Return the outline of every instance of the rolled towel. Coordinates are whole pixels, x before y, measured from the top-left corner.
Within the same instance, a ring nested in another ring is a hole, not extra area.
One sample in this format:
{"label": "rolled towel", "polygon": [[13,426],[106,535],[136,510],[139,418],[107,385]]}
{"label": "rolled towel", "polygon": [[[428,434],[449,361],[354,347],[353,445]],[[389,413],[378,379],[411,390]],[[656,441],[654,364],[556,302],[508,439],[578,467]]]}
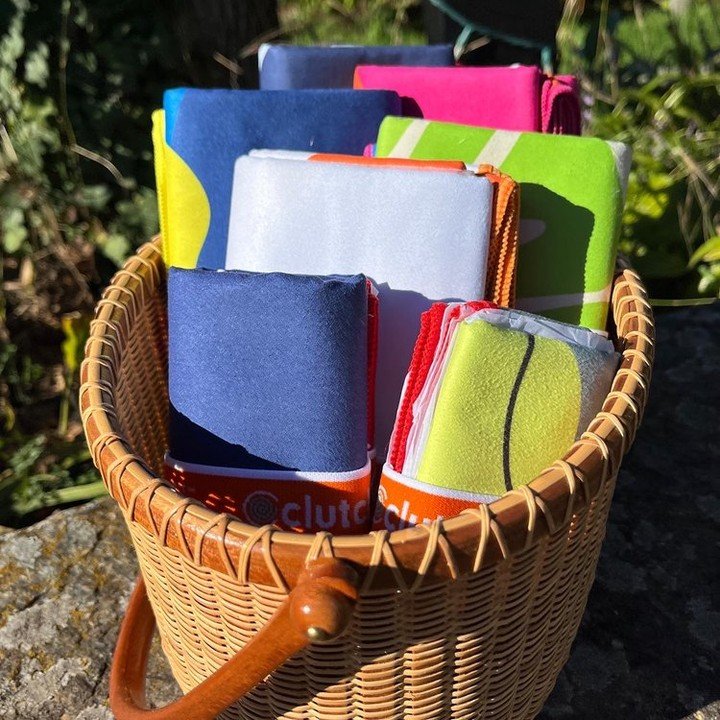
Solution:
{"label": "rolled towel", "polygon": [[589,330],[513,310],[458,304],[436,304],[424,316],[398,411],[389,457],[383,470],[375,519],[376,527],[392,530],[452,515],[498,498],[505,492],[530,482],[546,467],[562,457],[601,408],[612,381],[619,357],[610,341]]}
{"label": "rolled towel", "polygon": [[[515,297],[515,283],[517,260],[517,227],[519,208],[519,197],[517,185],[513,179],[489,165],[476,167],[475,172],[489,181],[493,186],[493,219],[488,254],[485,296],[494,302],[506,306],[513,306]],[[312,153],[297,151],[281,151],[261,149],[249,152],[250,157],[277,158],[281,159],[369,166],[377,168],[400,168],[429,171],[467,171],[466,165],[460,161],[437,160],[415,160],[407,158],[381,158],[370,155],[354,156],[340,154]]]}
{"label": "rolled towel", "polygon": [[360,46],[348,45],[326,46],[302,46],[271,44],[262,44],[259,49],[258,58],[260,77],[260,87],[265,90],[328,88],[352,88],[355,67],[362,64],[392,65],[450,66],[454,64],[453,48],[450,44],[436,45],[398,46]]}
{"label": "rolled towel", "polygon": [[173,89],[164,94],[164,110],[153,114],[156,175],[165,261],[168,265],[189,268],[198,266],[213,269],[223,268],[225,260],[233,169],[236,158],[257,147],[308,150],[361,155],[366,144],[374,139],[383,116],[400,112],[399,98],[394,92],[380,91],[364,94],[348,90],[276,91]]}
{"label": "rolled towel", "polygon": [[387,118],[381,126],[376,149],[378,157],[408,157],[416,159],[462,160],[469,165],[490,163],[512,176],[520,185],[522,193],[518,269],[517,307],[566,322],[604,331],[606,323],[631,152],[628,146],[595,138],[513,132],[404,118]]}
{"label": "rolled towel", "polygon": [[577,78],[570,75],[557,75],[553,76],[546,76],[542,84],[541,103],[541,131],[545,133],[580,135],[582,128],[582,123],[579,88]]}
{"label": "rolled towel", "polygon": [[200,500],[217,511],[230,512],[253,524],[275,523],[287,529],[341,532],[366,531],[371,476],[367,445],[369,387],[373,370],[368,349],[369,326],[368,283],[363,275],[326,277],[170,268],[168,286],[170,420],[166,478],[183,493]]}
{"label": "rolled towel", "polygon": [[[476,167],[476,173],[489,180],[493,186],[494,194],[493,202],[494,214],[488,254],[485,295],[499,304],[510,306],[514,305],[517,251],[518,192],[516,182],[490,165]],[[262,149],[250,151],[249,156],[368,166],[378,168],[402,168],[429,171],[467,171],[466,165],[460,161],[432,160],[418,160],[399,158],[381,158],[370,155],[354,156],[340,154],[312,153],[297,151],[280,151]]]}
{"label": "rolled towel", "polygon": [[518,131],[531,131],[580,135],[580,105],[576,80],[570,76],[548,76],[536,67],[525,66],[493,67],[421,67],[381,66],[377,64],[357,66],[354,79],[354,88],[394,90],[400,95],[403,105],[403,115],[433,120]]}
{"label": "rolled towel", "polygon": [[[384,458],[403,381],[422,313],[436,300],[483,299],[488,286],[494,289],[499,285],[508,296],[512,291],[516,242],[517,194],[515,184],[505,176],[480,177],[460,169],[421,171],[413,167],[378,166],[370,159],[361,164],[338,162],[302,162],[286,157],[249,156],[237,159],[228,249],[227,266],[263,272],[276,270],[294,273],[365,272],[378,288],[381,309],[379,338],[376,440],[377,453]],[[496,266],[488,268],[488,257],[497,258]],[[493,241],[495,228],[501,243]]]}

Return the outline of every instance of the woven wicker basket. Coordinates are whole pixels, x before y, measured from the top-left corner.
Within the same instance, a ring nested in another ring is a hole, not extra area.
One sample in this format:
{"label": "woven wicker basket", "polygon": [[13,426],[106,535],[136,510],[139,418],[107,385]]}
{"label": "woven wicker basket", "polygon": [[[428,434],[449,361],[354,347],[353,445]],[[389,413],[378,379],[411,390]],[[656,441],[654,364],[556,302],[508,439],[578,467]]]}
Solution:
{"label": "woven wicker basket", "polygon": [[[359,536],[300,535],[246,525],[177,494],[159,479],[167,435],[165,272],[157,242],[147,244],[119,271],[98,306],[82,369],[81,408],[88,443],[105,483],[123,511],[143,571],[121,630],[111,676],[111,704],[119,720],[229,718],[428,720],[531,719],[539,712],[569,654],[593,579],[620,461],[634,438],[645,405],[653,358],[653,321],[646,294],[637,276],[628,269],[617,271],[612,298],[613,328],[623,360],[602,410],[567,454],[531,483],[488,506],[430,526]],[[156,617],[165,654],[186,696],[161,710],[144,710],[144,675],[147,652]]]}

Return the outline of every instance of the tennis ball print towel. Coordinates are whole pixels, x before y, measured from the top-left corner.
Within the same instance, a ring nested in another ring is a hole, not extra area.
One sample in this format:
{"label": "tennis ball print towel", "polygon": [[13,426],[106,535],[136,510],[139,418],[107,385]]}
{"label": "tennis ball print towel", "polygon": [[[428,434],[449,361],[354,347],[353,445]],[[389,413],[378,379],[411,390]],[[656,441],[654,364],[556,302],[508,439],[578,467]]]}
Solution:
{"label": "tennis ball print towel", "polygon": [[368,283],[363,275],[326,277],[170,268],[168,288],[170,424],[166,476],[176,488],[218,510],[230,512],[253,524],[276,523],[288,529],[345,532],[366,530],[370,475],[367,447],[369,386],[373,381],[368,349],[369,324]]}
{"label": "tennis ball print towel", "polygon": [[496,67],[414,67],[362,65],[355,70],[354,86],[359,89],[377,89],[394,90],[400,95],[403,105],[403,115],[413,117],[509,130],[575,134],[580,134],[580,106],[576,80],[569,76],[546,76],[538,67],[522,66]]}
{"label": "tennis ball print towel", "polygon": [[[251,156],[238,159],[236,167],[228,248],[227,267],[264,272],[276,270],[293,273],[365,272],[378,288],[380,309],[378,353],[376,447],[382,457],[387,446],[397,403],[422,312],[439,299],[482,299],[485,295],[494,206],[494,185],[487,179],[458,169],[425,171],[410,167],[393,167],[337,162],[299,162],[294,159]],[[517,244],[511,231],[508,244]]]}
{"label": "tennis ball print towel", "polygon": [[625,189],[629,170],[630,150],[626,145],[585,137],[512,132],[406,118],[387,118],[381,126],[376,151],[379,157],[409,157],[419,159],[461,160],[469,164],[489,163],[498,167],[519,183],[522,196],[517,286],[517,307],[563,321],[605,331]]}
{"label": "tennis ball print towel", "polygon": [[381,121],[386,115],[400,112],[399,99],[395,93],[383,91],[364,94],[346,90],[293,91],[207,90],[181,88],[167,91],[164,96],[164,111],[155,112],[153,133],[158,194],[165,260],[168,265],[189,268],[198,266],[213,269],[224,268],[234,162],[240,156],[255,148],[277,148],[360,154],[368,142],[375,138]]}
{"label": "tennis ball print towel", "polygon": [[261,89],[268,90],[328,88],[352,88],[355,68],[360,64],[393,65],[449,66],[455,64],[452,45],[380,46],[340,45],[328,46],[303,46],[272,44],[262,44],[258,56]]}
{"label": "tennis ball print towel", "polygon": [[610,341],[591,331],[513,310],[486,307],[480,309],[464,304],[438,304],[425,314],[399,408],[389,456],[381,480],[376,526],[391,530],[452,515],[498,498],[505,492],[528,483],[547,466],[564,455],[599,410],[610,387],[619,358]]}

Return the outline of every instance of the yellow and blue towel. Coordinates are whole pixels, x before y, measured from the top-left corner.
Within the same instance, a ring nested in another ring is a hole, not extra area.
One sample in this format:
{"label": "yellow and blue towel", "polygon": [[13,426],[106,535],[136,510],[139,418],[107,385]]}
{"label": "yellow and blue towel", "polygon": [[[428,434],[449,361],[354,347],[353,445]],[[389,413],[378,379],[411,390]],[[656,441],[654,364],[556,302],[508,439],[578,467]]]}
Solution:
{"label": "yellow and blue towel", "polygon": [[367,143],[375,138],[382,119],[387,115],[400,112],[400,99],[394,92],[378,91],[360,93],[349,90],[263,91],[181,89],[168,90],[164,96],[164,110],[155,112],[153,133],[158,194],[165,261],[168,265],[186,268],[201,267],[215,269],[224,268],[234,164],[237,158],[255,148],[276,148],[361,155]]}

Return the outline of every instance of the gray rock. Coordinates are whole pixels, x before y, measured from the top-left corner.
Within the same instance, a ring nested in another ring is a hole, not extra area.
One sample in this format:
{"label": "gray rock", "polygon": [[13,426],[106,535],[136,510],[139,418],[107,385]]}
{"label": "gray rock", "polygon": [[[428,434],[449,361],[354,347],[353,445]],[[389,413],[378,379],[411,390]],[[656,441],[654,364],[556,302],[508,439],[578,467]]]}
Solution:
{"label": "gray rock", "polygon": [[657,354],[649,404],[637,442],[625,461],[619,479],[595,583],[573,652],[540,719],[627,720],[720,720],[720,436],[717,429],[720,396],[720,303],[709,307],[667,311],[657,314]]}
{"label": "gray rock", "polygon": [[[113,720],[107,704],[109,665],[119,625],[137,573],[136,560],[119,512],[110,498],[81,507],[56,513],[30,529],[0,534],[0,719],[9,720]],[[149,693],[160,705],[172,699],[178,692],[156,643],[149,673]]]}
{"label": "gray rock", "polygon": [[[638,441],[625,463],[617,489],[596,580],[572,656],[539,720],[720,720],[720,682],[718,652],[720,633],[720,446],[716,411],[720,405],[720,305],[707,308],[668,312],[658,316],[658,354],[650,402]],[[134,555],[118,510],[109,499],[59,513],[29,529],[0,534],[0,719],[5,720],[113,720],[107,702],[109,664],[118,629],[137,571]],[[156,642],[149,672],[149,696],[159,705],[176,697],[178,691]]]}
{"label": "gray rock", "polygon": [[720,720],[720,702],[716,702],[708,706],[697,711],[691,716],[690,716],[684,720]]}

